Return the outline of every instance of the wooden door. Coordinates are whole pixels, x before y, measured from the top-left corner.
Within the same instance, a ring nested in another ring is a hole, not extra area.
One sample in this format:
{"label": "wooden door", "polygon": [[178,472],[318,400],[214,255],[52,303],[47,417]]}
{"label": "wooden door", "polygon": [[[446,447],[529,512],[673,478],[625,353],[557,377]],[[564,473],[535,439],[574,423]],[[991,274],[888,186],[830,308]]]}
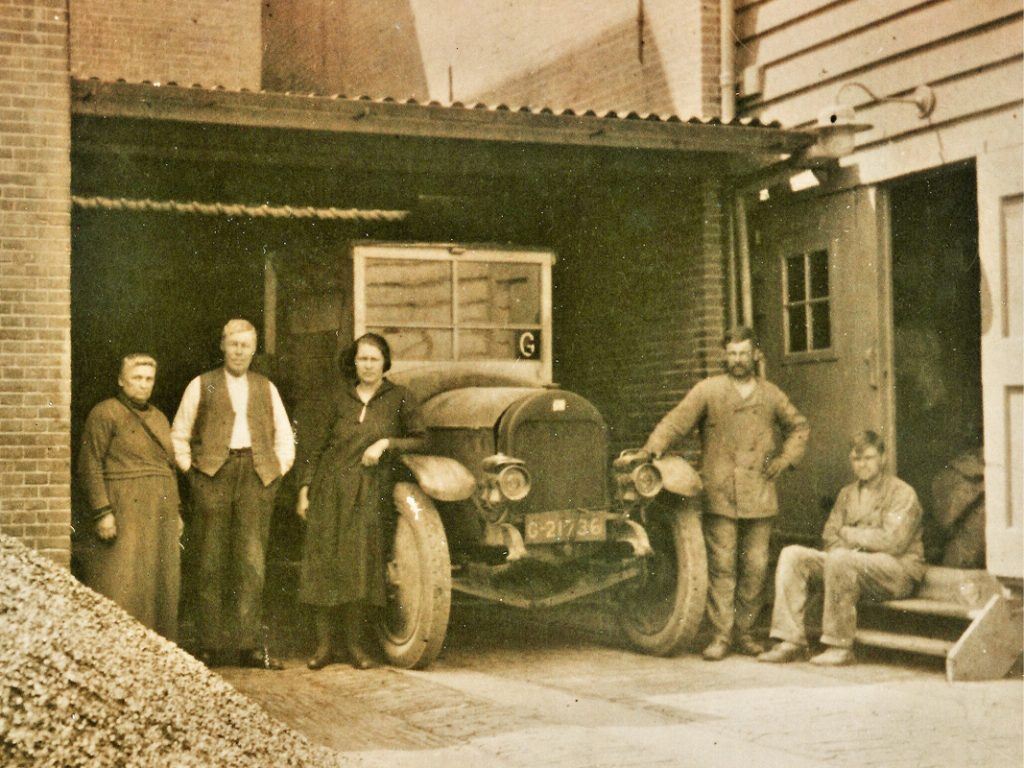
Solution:
{"label": "wooden door", "polygon": [[761,339],[767,378],[781,387],[812,425],[807,455],[799,468],[784,475],[780,483],[779,533],[784,539],[818,544],[825,519],[838,490],[852,479],[848,462],[849,438],[856,430],[873,429],[891,438],[891,383],[889,374],[887,278],[884,264],[882,200],[876,189],[858,189],[806,198],[799,196],[758,205],[754,217],[753,281],[755,327]]}
{"label": "wooden door", "polygon": [[994,575],[1020,580],[1024,574],[1024,523],[1022,509],[1022,488],[1024,484],[1024,335],[1024,278],[1022,244],[1022,153],[1020,145],[979,157],[977,167],[979,222],[979,250],[982,272],[982,376],[985,466],[987,567]]}

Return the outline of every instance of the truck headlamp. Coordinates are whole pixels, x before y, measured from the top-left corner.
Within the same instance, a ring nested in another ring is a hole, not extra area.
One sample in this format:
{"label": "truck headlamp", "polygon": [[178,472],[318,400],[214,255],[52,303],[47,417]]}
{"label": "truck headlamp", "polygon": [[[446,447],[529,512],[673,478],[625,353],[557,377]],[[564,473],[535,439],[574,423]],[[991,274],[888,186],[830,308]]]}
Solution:
{"label": "truck headlamp", "polygon": [[487,500],[491,505],[496,502],[493,496],[495,490],[502,497],[496,501],[506,501],[519,502],[529,494],[532,484],[531,477],[523,461],[503,454],[496,454],[483,460],[482,465],[490,491],[487,496]]}
{"label": "truck headlamp", "polygon": [[525,466],[515,464],[504,467],[497,476],[497,485],[504,497],[511,501],[519,501],[523,499],[529,494],[531,487],[531,478]]}
{"label": "truck headlamp", "polygon": [[644,498],[653,498],[662,490],[663,482],[661,473],[653,464],[645,463],[638,466],[632,471],[631,476],[632,483],[638,495]]}
{"label": "truck headlamp", "polygon": [[641,500],[651,499],[659,494],[663,487],[663,477],[659,469],[652,464],[650,454],[642,450],[623,450],[613,463],[619,501],[631,506]]}

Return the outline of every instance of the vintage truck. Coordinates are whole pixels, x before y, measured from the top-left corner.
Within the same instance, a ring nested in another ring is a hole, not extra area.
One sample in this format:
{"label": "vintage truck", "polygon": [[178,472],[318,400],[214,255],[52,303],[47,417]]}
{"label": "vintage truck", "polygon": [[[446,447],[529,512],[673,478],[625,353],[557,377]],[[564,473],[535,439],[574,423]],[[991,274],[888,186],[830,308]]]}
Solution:
{"label": "vintage truck", "polygon": [[591,402],[552,383],[551,320],[551,252],[475,246],[370,243],[352,247],[354,335],[374,330],[391,343],[395,365],[389,377],[413,390],[420,400],[429,436],[428,453],[402,457],[409,473],[393,490],[397,517],[393,557],[388,569],[389,604],[378,632],[383,650],[391,664],[409,668],[426,668],[443,649],[453,591],[525,609],[552,607],[605,592],[605,599],[596,602],[611,611],[631,645],[645,653],[670,656],[693,639],[704,611],[707,584],[706,561],[698,503],[699,477],[680,457],[653,462],[639,451],[626,451],[612,460],[606,423]]}

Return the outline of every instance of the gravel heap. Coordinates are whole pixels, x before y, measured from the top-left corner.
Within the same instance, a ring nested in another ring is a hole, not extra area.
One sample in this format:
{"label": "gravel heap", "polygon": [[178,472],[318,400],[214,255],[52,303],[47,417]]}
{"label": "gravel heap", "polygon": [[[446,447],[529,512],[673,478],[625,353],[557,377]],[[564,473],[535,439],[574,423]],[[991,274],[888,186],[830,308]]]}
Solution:
{"label": "gravel heap", "polygon": [[269,718],[260,708],[175,645],[143,627],[112,602],[83,586],[67,571],[8,536],[0,535],[0,764],[7,766],[259,766],[343,766],[339,754],[311,744],[301,735]]}

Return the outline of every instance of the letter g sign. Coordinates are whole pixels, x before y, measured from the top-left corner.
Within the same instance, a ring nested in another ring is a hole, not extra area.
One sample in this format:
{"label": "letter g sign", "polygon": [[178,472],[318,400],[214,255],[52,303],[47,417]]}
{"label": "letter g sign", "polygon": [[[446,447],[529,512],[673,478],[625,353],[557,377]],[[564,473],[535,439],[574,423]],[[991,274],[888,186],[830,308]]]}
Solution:
{"label": "letter g sign", "polygon": [[527,330],[519,333],[517,341],[517,359],[535,360],[540,358],[540,330]]}

